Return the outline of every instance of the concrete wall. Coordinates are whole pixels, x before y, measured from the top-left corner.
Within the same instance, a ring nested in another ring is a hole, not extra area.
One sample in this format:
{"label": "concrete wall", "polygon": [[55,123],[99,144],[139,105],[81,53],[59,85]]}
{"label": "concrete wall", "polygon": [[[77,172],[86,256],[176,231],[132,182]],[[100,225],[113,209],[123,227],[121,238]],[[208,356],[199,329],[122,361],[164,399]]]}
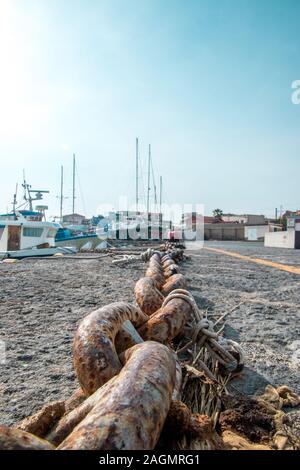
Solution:
{"label": "concrete wall", "polygon": [[205,224],[204,227],[205,239],[209,240],[245,240],[245,229],[243,225],[235,224],[223,224]]}
{"label": "concrete wall", "polygon": [[260,225],[256,226],[245,226],[245,239],[249,241],[263,241],[265,237],[265,234],[269,232],[269,226],[267,225]]}
{"label": "concrete wall", "polygon": [[205,224],[204,227],[205,239],[209,240],[238,241],[248,240],[249,241],[263,241],[266,233],[269,231],[268,225],[264,225],[250,226],[242,224],[224,224],[221,223],[217,224]]}
{"label": "concrete wall", "polygon": [[264,245],[267,247],[289,248],[291,249],[295,248],[295,231],[293,230],[288,230],[290,231],[276,232],[266,233],[265,236],[265,241]]}

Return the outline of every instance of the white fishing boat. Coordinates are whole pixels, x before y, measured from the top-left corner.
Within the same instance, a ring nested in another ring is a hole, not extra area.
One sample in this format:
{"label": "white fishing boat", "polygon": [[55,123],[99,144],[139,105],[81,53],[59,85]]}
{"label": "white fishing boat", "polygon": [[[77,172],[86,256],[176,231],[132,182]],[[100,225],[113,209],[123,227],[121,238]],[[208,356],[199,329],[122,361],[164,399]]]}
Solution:
{"label": "white fishing boat", "polygon": [[[24,193],[25,205],[29,205],[29,210],[25,209],[16,208],[16,193],[14,197],[13,209],[11,213],[0,215],[0,259],[7,258],[18,258],[48,256],[66,251],[62,248],[55,247],[55,239],[57,232],[62,226],[54,222],[47,222],[45,219],[45,211],[48,206],[38,206],[36,211],[33,210],[33,201],[41,200],[43,197],[43,193],[48,193],[48,191],[32,190],[30,184],[29,186],[24,179],[23,189],[24,187]],[[36,197],[31,197],[33,192]],[[74,249],[69,251],[74,252]]]}
{"label": "white fishing boat", "polygon": [[[26,211],[26,215],[17,211],[15,213],[0,215],[0,258],[18,258],[48,256],[61,252],[66,252],[64,250],[55,246],[55,237],[60,225],[56,223],[29,219],[25,216],[33,217],[37,217],[38,213],[27,213],[30,211]],[[74,250],[67,250],[67,251],[74,252]]]}

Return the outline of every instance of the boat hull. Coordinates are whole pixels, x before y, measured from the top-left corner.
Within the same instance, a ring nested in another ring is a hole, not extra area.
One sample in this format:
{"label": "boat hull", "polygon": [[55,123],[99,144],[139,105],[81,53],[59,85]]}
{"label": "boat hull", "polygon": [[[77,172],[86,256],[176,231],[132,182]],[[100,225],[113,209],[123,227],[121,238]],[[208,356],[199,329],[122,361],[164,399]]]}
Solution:
{"label": "boat hull", "polygon": [[20,259],[36,257],[45,257],[52,256],[58,254],[74,254],[78,251],[72,247],[52,247],[54,248],[31,249],[27,249],[14,251],[0,252],[0,259]]}
{"label": "boat hull", "polygon": [[78,250],[80,250],[86,246],[84,245],[88,245],[90,250],[94,250],[103,240],[101,239],[95,234],[96,235],[82,236],[77,236],[65,238],[63,239],[55,240],[55,246],[58,247],[73,247],[77,249]]}

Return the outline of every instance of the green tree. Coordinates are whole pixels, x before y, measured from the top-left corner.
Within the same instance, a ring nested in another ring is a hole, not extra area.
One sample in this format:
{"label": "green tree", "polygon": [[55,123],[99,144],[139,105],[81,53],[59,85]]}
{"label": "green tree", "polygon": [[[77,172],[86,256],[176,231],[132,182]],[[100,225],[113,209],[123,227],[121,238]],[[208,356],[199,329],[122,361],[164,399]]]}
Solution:
{"label": "green tree", "polygon": [[222,220],[223,212],[221,209],[215,209],[213,212],[213,216],[217,219]]}

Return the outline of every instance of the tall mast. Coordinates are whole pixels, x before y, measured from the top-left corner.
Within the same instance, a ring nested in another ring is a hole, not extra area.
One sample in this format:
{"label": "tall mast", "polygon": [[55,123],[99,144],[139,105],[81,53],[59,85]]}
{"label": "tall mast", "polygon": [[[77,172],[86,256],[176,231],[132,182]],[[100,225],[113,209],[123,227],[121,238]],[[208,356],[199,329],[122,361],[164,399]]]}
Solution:
{"label": "tall mast", "polygon": [[153,161],[151,157],[151,165],[152,177],[152,181],[154,189],[154,195],[155,209],[155,213],[157,209],[157,189],[155,179],[153,164]]}
{"label": "tall mast", "polygon": [[64,176],[64,168],[65,167],[61,166],[61,186],[60,203],[60,220],[62,223],[63,219],[63,201],[64,197],[63,194]]}
{"label": "tall mast", "polygon": [[136,138],[136,212],[138,212],[139,202],[139,140],[140,139]]}
{"label": "tall mast", "polygon": [[161,215],[162,207],[162,184],[163,186],[162,180],[162,176],[160,176],[160,211],[159,211]]}
{"label": "tall mast", "polygon": [[73,187],[72,204],[72,212],[73,216],[75,212],[75,167],[76,163],[75,158],[75,154],[73,154]]}
{"label": "tall mast", "polygon": [[150,209],[150,178],[151,160],[151,145],[149,145],[149,149],[148,164],[148,182],[147,199],[147,212],[149,215]]}

